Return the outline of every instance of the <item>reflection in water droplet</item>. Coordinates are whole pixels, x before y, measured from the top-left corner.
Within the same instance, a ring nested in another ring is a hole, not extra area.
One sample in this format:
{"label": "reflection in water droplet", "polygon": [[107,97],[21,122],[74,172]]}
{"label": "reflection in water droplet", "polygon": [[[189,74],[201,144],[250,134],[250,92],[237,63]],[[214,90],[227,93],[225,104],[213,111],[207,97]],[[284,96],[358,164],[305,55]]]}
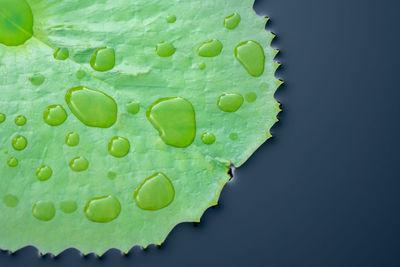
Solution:
{"label": "reflection in water droplet", "polygon": [[71,133],[68,133],[66,137],[65,142],[68,146],[77,146],[79,143],[80,139],[79,134],[78,134],[74,132],[69,132]]}
{"label": "reflection in water droplet", "polygon": [[214,143],[216,139],[214,135],[215,134],[213,134],[209,132],[206,132],[201,135],[201,139],[203,143],[209,145]]}
{"label": "reflection in water droplet", "polygon": [[2,113],[0,113],[0,123],[3,123],[6,119],[6,115]]}
{"label": "reflection in water droplet", "polygon": [[155,50],[158,56],[163,57],[167,57],[171,56],[175,53],[176,49],[175,48],[171,43],[167,42],[162,42],[158,43]]}
{"label": "reflection in water droplet", "polygon": [[251,76],[256,77],[263,75],[264,70],[265,58],[264,51],[260,44],[254,41],[246,41],[236,46],[235,51],[235,56],[237,59],[243,66]]}
{"label": "reflection in water droplet", "polygon": [[73,171],[78,172],[84,171],[88,168],[89,164],[88,160],[84,157],[80,156],[80,157],[73,158],[69,164],[70,167]]}
{"label": "reflection in water droplet", "polygon": [[109,171],[107,175],[109,179],[113,180],[114,179],[116,178],[117,174],[115,172],[111,171]]}
{"label": "reflection in water droplet", "polygon": [[216,39],[205,42],[197,49],[197,54],[202,57],[213,57],[218,56],[221,52],[223,47],[222,43],[218,40],[214,40]]}
{"label": "reflection in water droplet", "polygon": [[45,77],[41,74],[34,74],[33,76],[29,77],[30,82],[35,86],[39,86],[43,84],[45,80]]}
{"label": "reflection in water droplet", "polygon": [[75,201],[71,200],[65,200],[61,202],[60,202],[59,206],[61,211],[68,214],[75,212],[77,209],[77,205]]}
{"label": "reflection in water droplet", "polygon": [[139,112],[140,108],[139,104],[134,101],[131,101],[126,104],[126,109],[128,113],[133,114],[137,114]]}
{"label": "reflection in water droplet", "polygon": [[219,109],[225,112],[234,112],[238,110],[242,105],[244,101],[243,96],[239,94],[235,93],[225,93],[220,96],[217,103]]}
{"label": "reflection in water droplet", "polygon": [[76,73],[76,75],[77,79],[81,80],[82,79],[86,76],[86,72],[82,70],[78,70]]}
{"label": "reflection in water droplet", "polygon": [[55,59],[60,60],[66,60],[69,56],[69,50],[66,48],[57,48],[54,53],[53,55]]}
{"label": "reflection in water droplet", "polygon": [[10,167],[16,167],[18,164],[18,160],[14,157],[10,157],[7,162],[7,165]]}
{"label": "reflection in water droplet", "polygon": [[45,181],[49,179],[52,175],[53,173],[52,169],[48,166],[45,165],[37,169],[36,174],[37,179],[41,181]]}
{"label": "reflection in water droplet", "polygon": [[12,145],[14,149],[20,151],[25,149],[27,145],[27,139],[25,137],[21,136],[17,136],[15,137],[14,137],[12,141]]}
{"label": "reflection in water droplet", "polygon": [[224,25],[227,29],[231,30],[236,28],[240,22],[241,20],[241,18],[239,14],[235,12],[229,16],[227,16],[224,20]]}
{"label": "reflection in water droplet", "polygon": [[44,221],[49,221],[54,217],[56,212],[54,204],[50,201],[39,201],[35,203],[32,210],[33,215],[39,220]]}
{"label": "reflection in water droplet", "polygon": [[87,218],[91,221],[101,223],[106,223],[111,221],[115,219],[119,216],[121,209],[121,205],[119,201],[115,197],[111,196],[104,196],[102,197],[94,198],[87,202],[84,208],[84,212]]}
{"label": "reflection in water droplet", "polygon": [[170,180],[162,173],[157,173],[147,178],[135,191],[134,194],[134,199],[138,207],[144,210],[158,210],[167,207],[172,202],[174,198],[175,192],[174,188]]}
{"label": "reflection in water droplet", "polygon": [[154,103],[147,109],[146,116],[153,126],[159,133],[162,140],[168,145],[181,148],[189,146],[194,140],[196,132],[195,112],[191,103],[186,99],[179,97],[174,97],[170,98],[164,98],[160,99]]}
{"label": "reflection in water droplet", "polygon": [[44,112],[43,117],[44,120],[48,125],[53,126],[57,126],[62,124],[67,118],[67,114],[64,108],[60,105],[50,105],[52,106],[48,106]]}
{"label": "reflection in water droplet", "polygon": [[110,154],[111,155],[118,158],[121,158],[127,155],[130,149],[130,145],[129,141],[125,138],[117,136],[118,137],[113,137],[109,142],[108,146],[108,150]]}
{"label": "reflection in water droplet", "polygon": [[33,16],[31,8],[25,0],[1,0],[0,3],[0,43],[1,43],[7,46],[16,46],[24,44],[27,40],[31,38],[33,34]]}
{"label": "reflection in water droplet", "polygon": [[16,196],[11,194],[8,194],[4,196],[3,199],[4,204],[8,207],[15,207],[17,206],[19,201],[17,197]]}
{"label": "reflection in water droplet", "polygon": [[114,99],[104,93],[100,91],[91,89],[84,87],[78,87],[72,88],[66,93],[65,99],[67,104],[71,111],[80,121],[86,125],[91,127],[108,128],[112,126],[117,120],[117,105]]}
{"label": "reflection in water droplet", "polygon": [[112,69],[115,65],[115,53],[114,49],[110,48],[103,47],[96,50],[93,55],[90,62],[91,67],[95,70],[100,72],[104,72]]}
{"label": "reflection in water droplet", "polygon": [[257,98],[257,94],[253,92],[250,92],[246,94],[245,97],[246,101],[250,103],[251,103],[255,102]]}
{"label": "reflection in water droplet", "polygon": [[206,64],[204,63],[200,63],[198,66],[198,67],[200,70],[204,70],[206,68]]}
{"label": "reflection in water droplet", "polygon": [[27,121],[25,116],[21,115],[20,115],[16,117],[14,121],[17,126],[22,126],[26,124],[26,120]]}
{"label": "reflection in water droplet", "polygon": [[230,139],[233,140],[237,140],[238,138],[238,134],[236,133],[231,133],[229,136]]}
{"label": "reflection in water droplet", "polygon": [[172,23],[176,22],[176,16],[174,15],[169,14],[171,15],[167,15],[166,20],[168,23]]}

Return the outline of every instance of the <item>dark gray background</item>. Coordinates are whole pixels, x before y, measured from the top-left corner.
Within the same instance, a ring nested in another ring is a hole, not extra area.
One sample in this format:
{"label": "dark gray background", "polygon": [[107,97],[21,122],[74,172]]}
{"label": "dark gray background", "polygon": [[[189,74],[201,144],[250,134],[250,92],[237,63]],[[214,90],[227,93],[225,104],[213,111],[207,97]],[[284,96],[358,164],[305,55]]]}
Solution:
{"label": "dark gray background", "polygon": [[223,190],[219,207],[208,209],[199,225],[185,223],[176,227],[161,248],[154,246],[145,251],[135,247],[126,257],[116,250],[111,250],[100,259],[93,255],[82,257],[77,250],[70,249],[54,259],[50,255],[40,258],[36,249],[29,247],[10,255],[6,251],[0,252],[0,266],[114,266],[230,266],[325,266],[400,266],[400,224],[399,207],[400,193],[399,156],[400,74],[399,67],[400,55],[399,20],[400,2],[396,0],[257,0],[255,8],[259,14],[269,16],[272,20],[267,27],[279,36],[272,45],[281,50],[278,60],[284,64],[276,75],[287,82],[275,96],[283,103],[284,111],[279,115],[281,122],[273,128],[274,138],[265,143],[242,167],[236,170],[234,178]]}

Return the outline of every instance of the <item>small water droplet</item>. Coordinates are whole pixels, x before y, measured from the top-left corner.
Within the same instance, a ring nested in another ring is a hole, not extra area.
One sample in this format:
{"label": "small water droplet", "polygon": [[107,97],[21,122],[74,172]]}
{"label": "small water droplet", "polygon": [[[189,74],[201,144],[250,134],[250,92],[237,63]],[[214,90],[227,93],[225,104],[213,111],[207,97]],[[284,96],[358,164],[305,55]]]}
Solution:
{"label": "small water droplet", "polygon": [[171,14],[169,14],[168,16],[167,14],[166,20],[168,23],[172,23],[176,22],[176,16]]}
{"label": "small water droplet", "polygon": [[76,73],[76,75],[77,79],[81,80],[86,76],[86,72],[82,70],[78,70]]}
{"label": "small water droplet", "polygon": [[37,169],[36,173],[35,173],[38,180],[42,181],[46,181],[47,180],[51,177],[53,173],[52,169],[48,166],[44,165]]}
{"label": "small water droplet", "polygon": [[224,25],[227,29],[232,30],[236,28],[240,22],[241,20],[241,18],[239,14],[235,12],[229,16],[227,16],[224,20]]}
{"label": "small water droplet", "polygon": [[67,134],[65,141],[65,143],[69,146],[74,147],[72,146],[77,146],[79,143],[80,139],[79,134],[78,134],[74,132],[71,132]]}
{"label": "small water droplet", "polygon": [[17,206],[19,202],[18,198],[14,195],[10,194],[8,194],[4,196],[3,199],[4,204],[8,207],[15,207]]}
{"label": "small water droplet", "polygon": [[257,94],[253,92],[250,92],[246,94],[245,97],[246,101],[250,103],[251,103],[255,102],[257,98]]}
{"label": "small water droplet", "polygon": [[265,58],[264,51],[260,44],[254,41],[247,41],[242,43],[241,43],[235,47],[235,56],[237,59],[243,66],[250,75],[254,77],[257,77],[262,75],[264,71]]}
{"label": "small water droplet", "polygon": [[43,84],[45,80],[45,77],[41,74],[34,74],[33,76],[29,77],[30,82],[35,86],[39,86]]}
{"label": "small water droplet", "polygon": [[106,223],[112,221],[118,217],[121,211],[121,205],[119,201],[115,197],[111,196],[101,196],[103,197],[94,198],[87,202],[84,208],[84,212],[87,218],[91,221],[101,223]]}
{"label": "small water droplet", "polygon": [[202,57],[213,57],[218,56],[221,52],[223,47],[222,43],[218,40],[214,39],[207,42],[204,42],[197,50],[197,54]]}
{"label": "small water droplet", "polygon": [[206,64],[204,63],[200,63],[198,66],[198,67],[200,70],[204,70],[206,68]]}
{"label": "small water droplet", "polygon": [[121,158],[127,155],[130,149],[130,145],[129,141],[125,138],[117,136],[118,137],[113,137],[109,142],[108,146],[108,150],[110,154],[111,155],[118,158]]}
{"label": "small water droplet", "polygon": [[139,112],[140,108],[140,107],[138,103],[134,101],[131,101],[126,104],[126,109],[128,113],[133,114],[137,114]]}
{"label": "small water droplet", "polygon": [[233,140],[237,140],[238,138],[238,134],[236,133],[231,133],[229,136],[230,139]]}
{"label": "small water droplet", "polygon": [[76,172],[80,172],[84,171],[88,168],[89,164],[88,160],[84,157],[80,156],[80,157],[73,158],[69,164],[70,168],[74,171]]}
{"label": "small water droplet", "polygon": [[239,94],[235,93],[223,93],[219,98],[217,104],[220,110],[224,111],[225,112],[234,112],[238,110],[242,105],[244,101],[243,96]]}
{"label": "small water droplet", "polygon": [[12,145],[14,149],[20,151],[25,149],[28,143],[26,138],[22,136],[15,136],[12,141]]}
{"label": "small water droplet", "polygon": [[134,195],[134,199],[138,207],[144,210],[158,210],[167,207],[174,200],[175,192],[174,188],[171,182],[164,173],[156,173],[146,179],[145,179],[143,183],[135,190]]}
{"label": "small water droplet", "polygon": [[23,126],[25,125],[27,120],[25,116],[21,115],[20,115],[16,117],[14,121],[17,126]]}
{"label": "small water droplet", "polygon": [[67,118],[67,114],[64,108],[60,105],[50,105],[52,106],[48,106],[44,112],[43,117],[44,120],[48,125],[53,126],[57,126],[62,124]]}
{"label": "small water droplet", "polygon": [[109,171],[107,175],[109,179],[113,180],[114,179],[116,178],[117,174],[115,172],[111,171]]}
{"label": "small water droplet", "polygon": [[56,212],[54,204],[50,201],[39,201],[35,203],[32,210],[33,215],[39,220],[44,221],[49,221],[54,217]]}
{"label": "small water droplet", "polygon": [[158,56],[163,57],[167,57],[172,56],[175,52],[176,50],[172,43],[166,42],[161,42],[159,43],[158,43],[155,50]]}
{"label": "small water droplet", "polygon": [[6,119],[6,115],[2,113],[0,113],[0,123],[3,123]]}
{"label": "small water droplet", "polygon": [[164,98],[160,99],[154,103],[147,109],[146,116],[153,126],[159,133],[162,140],[168,145],[181,148],[189,146],[193,141],[195,137],[196,131],[195,111],[191,103],[186,99],[179,97],[172,97],[170,98]]}
{"label": "small water droplet", "polygon": [[57,48],[54,53],[53,55],[55,59],[60,60],[66,60],[69,56],[69,50],[66,48]]}
{"label": "small water droplet", "polygon": [[201,139],[203,143],[209,145],[214,143],[216,139],[214,135],[215,134],[213,134],[209,132],[205,132],[201,135]]}
{"label": "small water droplet", "polygon": [[14,167],[18,166],[18,160],[14,157],[10,157],[7,162],[7,165],[10,167]]}
{"label": "small water droplet", "polygon": [[60,202],[59,206],[61,211],[68,214],[75,212],[77,209],[77,203],[75,201],[71,200],[65,200],[61,202]]}
{"label": "small water droplet", "polygon": [[66,93],[65,99],[67,104],[71,111],[80,121],[86,125],[91,127],[108,128],[112,126],[117,120],[117,113],[118,109],[115,100],[101,91],[91,89],[84,87],[78,87],[72,88]]}
{"label": "small water droplet", "polygon": [[93,69],[100,72],[104,72],[112,69],[115,65],[115,53],[114,49],[110,48],[103,47],[98,49],[94,52],[94,53],[91,59],[90,64]]}

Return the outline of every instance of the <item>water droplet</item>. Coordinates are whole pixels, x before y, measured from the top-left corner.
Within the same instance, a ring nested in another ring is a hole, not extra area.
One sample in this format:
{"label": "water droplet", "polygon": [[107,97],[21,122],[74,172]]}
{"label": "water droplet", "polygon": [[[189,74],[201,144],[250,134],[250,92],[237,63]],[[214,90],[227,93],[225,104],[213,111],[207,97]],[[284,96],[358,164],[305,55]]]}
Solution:
{"label": "water droplet", "polygon": [[118,158],[121,158],[127,155],[130,149],[130,145],[129,141],[125,138],[117,136],[118,137],[113,137],[109,142],[108,146],[108,150],[110,154],[111,155]]}
{"label": "water droplet", "polygon": [[17,126],[22,126],[26,124],[26,120],[27,121],[25,116],[21,115],[20,115],[16,117],[14,121]]}
{"label": "water droplet", "polygon": [[100,72],[104,72],[112,69],[115,65],[115,53],[114,49],[110,48],[103,47],[96,50],[93,55],[90,62],[91,67],[95,70]]}
{"label": "water droplet", "polygon": [[104,196],[102,197],[94,198],[87,202],[84,209],[84,212],[87,218],[91,221],[101,223],[106,223],[112,221],[118,217],[121,211],[121,205],[119,201],[115,197],[111,196]]}
{"label": "water droplet", "polygon": [[236,133],[231,133],[229,136],[230,139],[233,140],[237,140],[238,138],[238,134]]}
{"label": "water droplet", "polygon": [[191,103],[186,99],[179,97],[174,97],[170,98],[164,98],[160,99],[154,103],[147,109],[146,116],[153,126],[159,133],[162,140],[168,145],[181,148],[189,146],[194,140],[196,132],[195,112]]}
{"label": "water droplet", "polygon": [[18,160],[14,157],[10,157],[7,162],[8,166],[10,167],[14,167],[18,166]]}
{"label": "water droplet", "polygon": [[246,94],[245,97],[246,101],[250,103],[251,103],[255,102],[257,98],[257,94],[253,92],[250,92]]}
{"label": "water droplet", "polygon": [[52,106],[48,106],[44,112],[43,117],[44,120],[48,125],[53,126],[57,126],[62,124],[67,118],[67,114],[64,108],[60,105],[50,105]]}
{"label": "water droplet", "polygon": [[204,63],[200,63],[198,66],[198,67],[200,70],[204,70],[206,68],[206,64]]}
{"label": "water droplet", "polygon": [[15,137],[14,137],[12,141],[12,145],[14,149],[20,151],[25,149],[27,145],[27,139],[25,137],[21,136],[17,136]]}
{"label": "water droplet", "polygon": [[33,16],[32,11],[30,7],[25,0],[0,0],[0,14],[2,14],[0,17],[0,43],[1,43],[7,46],[16,46],[24,44],[27,40],[31,38],[33,34]]}
{"label": "water droplet", "polygon": [[30,82],[35,86],[39,86],[43,84],[45,80],[45,77],[41,74],[34,74],[33,76],[29,77]]}
{"label": "water droplet", "polygon": [[240,22],[241,20],[241,18],[239,14],[235,12],[229,16],[227,16],[224,20],[224,25],[227,29],[232,30],[236,28]]}
{"label": "water droplet", "polygon": [[36,174],[37,179],[41,181],[45,181],[49,179],[52,175],[53,173],[52,169],[48,166],[45,165],[37,169]]}
{"label": "water droplet", "polygon": [[131,101],[126,104],[126,109],[128,113],[133,114],[137,114],[139,112],[140,108],[139,104],[134,101]]}
{"label": "water droplet", "polygon": [[6,119],[6,115],[2,113],[0,113],[0,123],[3,123]]}
{"label": "water droplet", "polygon": [[74,132],[69,132],[71,133],[68,133],[66,137],[65,142],[68,146],[77,146],[79,143],[80,139],[79,134],[78,134]]}
{"label": "water droplet", "polygon": [[17,206],[19,201],[17,197],[16,196],[11,194],[8,194],[4,196],[3,199],[4,204],[8,207],[15,207]]}
{"label": "water droplet", "polygon": [[216,139],[214,135],[215,134],[213,134],[209,132],[206,132],[202,134],[201,139],[203,143],[209,145],[214,143]]}
{"label": "water droplet", "polygon": [[78,172],[84,171],[88,168],[89,164],[88,160],[84,157],[80,156],[80,157],[73,158],[69,164],[70,167],[73,171]]}
{"label": "water droplet", "polygon": [[80,121],[86,125],[91,127],[108,128],[112,126],[117,120],[117,105],[113,98],[100,91],[91,89],[84,87],[78,87],[68,90],[65,97],[66,101],[71,111]]}
{"label": "water droplet", "polygon": [[66,60],[69,56],[69,50],[66,48],[57,48],[54,53],[53,55],[55,59],[60,60]]}
{"label": "water droplet", "polygon": [[239,94],[235,93],[225,93],[220,96],[217,103],[219,109],[225,112],[234,112],[238,110],[242,105],[244,101],[243,96]]}
{"label": "water droplet", "polygon": [[168,16],[167,14],[166,20],[168,23],[172,23],[176,22],[176,16],[174,15],[169,14]]}
{"label": "water droplet", "polygon": [[158,43],[155,50],[158,56],[163,57],[167,57],[171,56],[175,53],[176,49],[175,48],[171,43],[167,42],[162,42]]}
{"label": "water droplet", "polygon": [[117,174],[115,172],[111,171],[109,171],[107,175],[109,179],[113,180],[114,179],[116,178]]}
{"label": "water droplet", "polygon": [[265,58],[264,51],[260,44],[254,41],[246,41],[236,46],[235,51],[235,56],[237,59],[243,66],[251,76],[256,77],[263,75],[264,70]]}
{"label": "water droplet", "polygon": [[59,206],[61,211],[68,214],[75,212],[77,209],[77,203],[75,201],[71,200],[65,200],[61,202],[60,202]]}
{"label": "water droplet", "polygon": [[76,73],[76,75],[77,79],[81,80],[86,76],[86,72],[82,70],[78,70]]}
{"label": "water droplet", "polygon": [[162,173],[157,173],[147,178],[135,191],[134,194],[134,199],[138,207],[144,210],[158,210],[167,207],[172,202],[174,198],[175,192],[174,188],[170,180]]}
{"label": "water droplet", "polygon": [[213,57],[218,56],[221,52],[223,47],[222,43],[218,40],[214,40],[216,39],[205,42],[197,49],[197,54],[202,57]]}
{"label": "water droplet", "polygon": [[35,203],[32,210],[33,215],[39,220],[44,221],[49,221],[54,217],[56,212],[54,204],[50,201],[39,201]]}

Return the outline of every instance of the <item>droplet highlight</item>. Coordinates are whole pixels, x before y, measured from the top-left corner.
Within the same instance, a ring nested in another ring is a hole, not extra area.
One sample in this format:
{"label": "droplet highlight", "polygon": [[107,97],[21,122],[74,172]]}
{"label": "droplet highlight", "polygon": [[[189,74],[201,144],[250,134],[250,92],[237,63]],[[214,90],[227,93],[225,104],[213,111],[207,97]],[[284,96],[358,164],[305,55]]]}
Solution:
{"label": "droplet highlight", "polygon": [[10,157],[7,161],[7,165],[10,167],[14,167],[18,166],[18,160],[14,157]]}
{"label": "droplet highlight", "polygon": [[126,108],[127,112],[134,115],[138,113],[140,109],[140,105],[136,102],[135,101],[131,101],[126,104]]}
{"label": "droplet highlight", "polygon": [[37,169],[36,173],[35,173],[38,180],[43,181],[49,180],[53,173],[52,169],[48,166],[44,165]]}
{"label": "droplet highlight", "polygon": [[218,104],[219,109],[225,112],[234,112],[238,110],[242,105],[244,101],[244,99],[242,95],[235,93],[223,93],[218,99],[217,106]]}
{"label": "droplet highlight", "polygon": [[43,118],[46,123],[51,126],[58,126],[62,124],[67,118],[67,114],[64,108],[60,105],[51,105],[46,108],[43,114]]}
{"label": "droplet highlight", "polygon": [[19,201],[19,200],[16,196],[11,194],[8,194],[3,197],[3,203],[8,207],[16,207],[18,205]]}
{"label": "droplet highlight", "polygon": [[12,143],[13,148],[18,151],[21,151],[25,149],[28,143],[27,139],[25,137],[21,136],[17,136],[13,138]]}
{"label": "droplet highlight", "polygon": [[165,41],[158,43],[155,50],[157,55],[161,57],[167,57],[172,56],[175,52],[176,50],[174,46],[169,42],[163,42]]}
{"label": "droplet highlight", "polygon": [[87,202],[84,208],[84,212],[86,217],[91,221],[99,223],[105,223],[110,222],[116,219],[119,215],[121,211],[121,205],[117,198],[110,196],[101,196],[103,197],[94,198]]}
{"label": "droplet highlight", "polygon": [[251,76],[258,77],[262,75],[264,71],[265,58],[264,51],[260,44],[254,41],[247,41],[240,44],[235,47],[235,56],[237,59]]}
{"label": "droplet highlight", "polygon": [[38,73],[28,78],[32,85],[37,86],[39,86],[43,84],[45,80],[45,78],[42,74],[38,74]]}
{"label": "droplet highlight", "polygon": [[197,54],[202,57],[213,57],[218,56],[221,52],[223,47],[222,43],[218,40],[214,39],[207,42],[204,42],[197,50]]}
{"label": "droplet highlight", "polygon": [[34,217],[41,221],[49,221],[54,218],[56,212],[54,204],[50,201],[39,201],[35,203],[32,210]]}
{"label": "droplet highlight", "polygon": [[84,157],[80,156],[80,157],[73,158],[69,164],[70,168],[74,171],[76,172],[80,172],[84,171],[88,168],[89,164],[88,160]]}
{"label": "droplet highlight", "polygon": [[213,136],[215,135],[209,132],[205,132],[201,135],[201,139],[203,143],[209,145],[213,144],[216,140],[215,136]]}
{"label": "droplet highlight", "polygon": [[115,157],[120,158],[124,157],[125,156],[129,153],[130,148],[130,144],[128,140],[125,138],[117,136],[118,137],[114,137],[109,141],[108,148],[109,154]]}
{"label": "droplet highlight", "polygon": [[77,209],[77,203],[75,201],[71,200],[65,200],[61,202],[60,202],[59,206],[61,211],[67,214],[69,214],[75,212]]}
{"label": "droplet highlight", "polygon": [[239,14],[235,12],[229,16],[227,16],[224,20],[224,25],[226,29],[232,30],[236,28],[239,24],[241,20],[241,18]]}
{"label": "droplet highlight", "polygon": [[67,134],[65,141],[65,143],[69,146],[73,147],[78,145],[80,141],[80,139],[79,134],[74,132],[71,132]]}
{"label": "droplet highlight", "polygon": [[69,55],[69,50],[66,48],[57,48],[54,53],[53,55],[56,60],[63,60],[61,61],[68,59]]}
{"label": "droplet highlight", "polygon": [[103,47],[98,49],[94,52],[94,53],[91,59],[90,64],[93,69],[97,71],[102,72],[108,71],[114,68],[115,64],[115,53],[114,49],[110,48]]}
{"label": "droplet highlight", "polygon": [[17,116],[14,120],[15,124],[18,126],[24,126],[26,124],[27,120],[25,116],[21,115]]}

